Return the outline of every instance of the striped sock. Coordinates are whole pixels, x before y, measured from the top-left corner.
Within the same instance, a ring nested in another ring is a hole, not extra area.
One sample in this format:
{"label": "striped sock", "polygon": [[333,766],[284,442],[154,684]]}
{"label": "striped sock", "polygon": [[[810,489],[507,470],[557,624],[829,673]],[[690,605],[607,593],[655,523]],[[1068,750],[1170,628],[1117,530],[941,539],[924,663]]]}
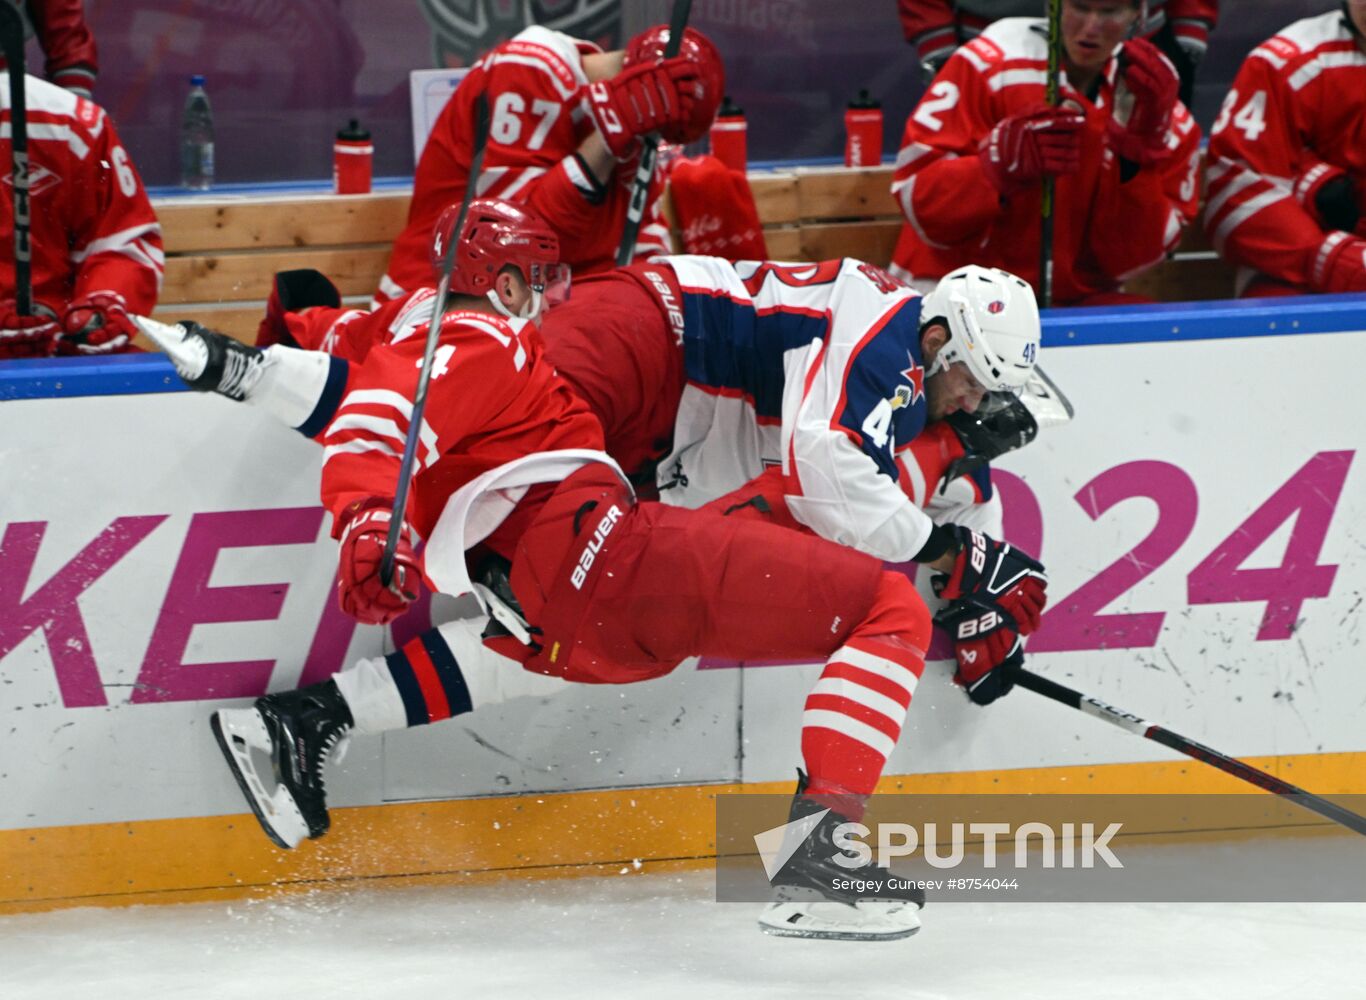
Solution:
{"label": "striped sock", "polygon": [[459,665],[439,630],[431,629],[406,644],[398,651],[385,657],[385,662],[402,700],[409,727],[440,721],[472,710],[471,695]]}
{"label": "striped sock", "polygon": [[807,795],[839,798],[845,807],[840,810],[853,819],[846,798],[870,796],[899,737],[916,686],[925,666],[921,652],[898,643],[855,637],[833,654],[807,699],[803,718],[802,751],[810,782]]}

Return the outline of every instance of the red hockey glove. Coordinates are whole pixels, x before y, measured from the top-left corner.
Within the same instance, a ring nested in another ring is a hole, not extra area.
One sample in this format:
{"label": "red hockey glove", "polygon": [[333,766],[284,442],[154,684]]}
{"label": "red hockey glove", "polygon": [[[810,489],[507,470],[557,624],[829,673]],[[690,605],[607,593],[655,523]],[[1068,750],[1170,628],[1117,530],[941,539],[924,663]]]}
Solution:
{"label": "red hockey glove", "polygon": [[341,297],[335,285],[322,273],[312,268],[276,272],[264,317],[258,327],[256,347],[263,348],[279,343],[289,346],[298,346],[290,332],[285,317],[286,313],[297,312],[314,306],[341,307]]}
{"label": "red hockey glove", "polygon": [[1042,564],[1012,546],[958,525],[945,525],[955,533],[958,550],[952,572],[933,576],[931,582],[936,594],[951,603],[967,596],[992,605],[1009,615],[1021,635],[1029,635],[1038,627],[1046,599],[1047,580]]}
{"label": "red hockey glove", "polygon": [[95,291],[69,304],[62,320],[63,331],[56,343],[56,354],[77,356],[100,355],[136,351],[131,342],[138,332],[129,316],[124,298],[115,291]]}
{"label": "red hockey glove", "polygon": [[1075,111],[1042,106],[1002,119],[982,141],[979,148],[979,160],[990,183],[1003,194],[1011,194],[1035,184],[1045,175],[1074,174],[1079,167],[1083,116]]}
{"label": "red hockey glove", "polygon": [[1138,38],[1124,42],[1119,56],[1123,81],[1133,99],[1132,107],[1124,121],[1123,103],[1117,99],[1115,113],[1107,122],[1107,133],[1111,147],[1122,158],[1138,165],[1146,165],[1166,159],[1169,154],[1166,141],[1172,114],[1178,99],[1180,80],[1176,70],[1156,46],[1144,39]]}
{"label": "red hockey glove", "polygon": [[937,623],[948,630],[953,639],[957,666],[953,680],[964,688],[973,702],[985,706],[1009,692],[1015,683],[1015,672],[1023,666],[1024,647],[1015,624],[1008,614],[993,604],[972,599],[953,602],[936,617]]}
{"label": "red hockey glove", "polygon": [[620,160],[630,155],[637,137],[671,126],[682,130],[690,120],[693,108],[704,87],[694,63],[682,56],[630,67],[610,79],[592,84],[588,89],[589,104],[595,125],[614,156]]}
{"label": "red hockey glove", "polygon": [[340,544],[338,590],[339,602],[343,611],[365,624],[378,625],[386,624],[400,615],[421,592],[421,574],[417,557],[409,540],[410,531],[406,523],[397,543],[391,585],[387,588],[380,583],[380,566],[392,516],[391,500],[373,497],[353,504],[343,513],[344,526]]}
{"label": "red hockey glove", "polygon": [[20,358],[47,357],[53,353],[53,344],[61,329],[54,312],[40,303],[34,303],[34,311],[42,315],[18,316],[16,300],[0,300],[0,360]]}
{"label": "red hockey glove", "polygon": [[1353,237],[1341,232],[1333,232],[1327,237],[1318,249],[1311,273],[1311,283],[1315,291],[1326,293],[1337,293],[1366,291],[1366,240]]}

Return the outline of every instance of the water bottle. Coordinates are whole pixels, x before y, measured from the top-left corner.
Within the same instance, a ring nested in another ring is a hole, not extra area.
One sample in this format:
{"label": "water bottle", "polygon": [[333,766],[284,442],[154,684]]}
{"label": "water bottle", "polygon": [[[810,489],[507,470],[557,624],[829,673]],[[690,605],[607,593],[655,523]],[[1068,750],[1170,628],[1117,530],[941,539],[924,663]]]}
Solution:
{"label": "water bottle", "polygon": [[743,110],[732,102],[729,96],[725,96],[710,131],[711,152],[729,168],[744,173],[747,168],[747,125]]}
{"label": "water bottle", "polygon": [[867,89],[862,89],[856,99],[849,102],[845,115],[846,136],[845,155],[845,167],[875,167],[880,165],[882,156],[882,136],[883,120],[879,102],[870,97]]}
{"label": "water bottle", "polygon": [[361,127],[357,119],[351,119],[347,127],[337,133],[334,145],[334,161],[333,168],[334,190],[338,195],[370,193],[372,178],[373,145],[369,131]]}
{"label": "water bottle", "polygon": [[205,78],[199,74],[190,78],[191,88],[186,100],[181,127],[181,174],[183,187],[194,190],[209,190],[212,186],[214,175],[214,131],[211,108],[204,86]]}

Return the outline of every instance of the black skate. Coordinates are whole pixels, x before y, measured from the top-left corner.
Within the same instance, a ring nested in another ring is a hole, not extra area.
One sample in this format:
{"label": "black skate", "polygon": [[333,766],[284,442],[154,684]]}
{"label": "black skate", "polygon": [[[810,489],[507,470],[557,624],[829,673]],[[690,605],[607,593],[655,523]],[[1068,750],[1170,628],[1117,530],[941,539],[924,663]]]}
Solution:
{"label": "black skate", "polygon": [[180,376],[190,388],[203,392],[213,391],[239,401],[244,398],[258,379],[265,364],[264,352],[192,321],[183,321],[173,326],[141,317],[135,317],[135,321],[143,333],[167,354]]}
{"label": "black skate", "polygon": [[[279,846],[289,850],[306,838],[318,838],[328,830],[330,822],[325,799],[323,767],[334,750],[338,755],[353,726],[352,715],[334,681],[329,681],[296,691],[273,694],[258,698],[250,709],[216,711],[211,717],[211,728],[242,791],[267,836]],[[253,756],[270,758],[275,788],[268,792]]]}
{"label": "black skate", "polygon": [[[806,775],[799,772],[799,784],[789,815],[789,824],[818,816],[813,827],[772,880],[774,900],[759,918],[760,929],[772,935],[843,940],[893,940],[909,937],[921,928],[918,912],[925,904],[925,893],[918,887],[902,887],[903,880],[894,878],[888,870],[871,865],[850,869],[832,860],[843,853],[832,843],[837,826],[851,821],[833,809],[805,795]],[[861,890],[849,884],[861,881],[866,885]],[[877,888],[867,888],[867,883],[877,883]]]}

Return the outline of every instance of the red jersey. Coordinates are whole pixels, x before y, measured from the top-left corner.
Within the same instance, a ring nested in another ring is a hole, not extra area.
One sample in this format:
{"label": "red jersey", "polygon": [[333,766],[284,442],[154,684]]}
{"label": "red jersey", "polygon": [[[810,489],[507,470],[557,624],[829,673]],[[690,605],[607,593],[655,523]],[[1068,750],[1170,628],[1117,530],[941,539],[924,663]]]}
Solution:
{"label": "red jersey", "polygon": [[[1359,193],[1366,189],[1366,58],[1339,10],[1296,22],[1252,51],[1244,61],[1212,130],[1208,153],[1206,227],[1217,251],[1246,270],[1239,277],[1242,286],[1258,272],[1290,285],[1311,288],[1323,285],[1322,265],[1344,234],[1324,229],[1305,200],[1308,193],[1328,172],[1347,172]],[[1366,237],[1366,219],[1355,227],[1357,237]]]}
{"label": "red jersey", "polygon": [[[37,78],[26,75],[27,128],[30,171],[32,282],[34,298],[61,314],[68,302],[95,291],[113,291],[123,296],[129,312],[150,315],[157,299],[165,266],[161,230],[137,172],[106,113],[94,103]],[[0,162],[10,162],[9,76],[0,74]],[[9,239],[0,240],[0,298],[14,298],[14,243]],[[12,233],[14,201],[7,191],[0,199],[0,233]]]}
{"label": "red jersey", "polygon": [[[977,147],[1001,119],[1044,104],[1048,47],[1044,21],[1012,17],[995,23],[953,55],[907,121],[891,189],[907,219],[894,252],[892,271],[905,279],[936,279],[967,263],[1002,268],[1038,284],[1041,190],[1002,197],[983,175]],[[1163,260],[1197,212],[1200,131],[1184,105],[1176,104],[1167,138],[1169,156],[1124,180],[1120,163],[1106,141],[1106,125],[1123,84],[1117,84],[1118,61],[1109,60],[1093,98],[1077,92],[1062,78],[1062,100],[1085,115],[1079,172],[1057,179],[1054,224],[1054,297],[1060,305],[1118,289],[1122,282]]]}
{"label": "red jersey", "polygon": [[77,91],[88,98],[93,87],[98,69],[98,58],[95,40],[85,20],[82,0],[25,0],[24,11],[33,26],[45,56],[45,71],[48,79],[59,86]]}
{"label": "red jersey", "polygon": [[[993,21],[1012,16],[1037,16],[1043,13],[1043,0],[898,0],[898,12],[906,40],[916,46],[922,58],[945,57],[962,42],[970,40],[978,35]],[[1169,20],[1176,34],[1203,43],[1217,21],[1218,0],[1148,0],[1146,21],[1141,32],[1151,39]]]}
{"label": "red jersey", "polygon": [[[418,440],[409,521],[421,536],[429,536],[450,495],[479,475],[519,458],[542,452],[576,448],[602,449],[602,436],[597,421],[544,360],[542,344],[534,323],[475,312],[451,311],[444,317]],[[369,338],[376,344],[362,363],[348,365],[345,387],[329,403],[332,416],[318,438],[324,446],[321,498],[334,517],[355,500],[376,496],[392,498],[411,414],[434,292],[426,288],[363,316],[379,330],[397,325],[410,327],[411,335],[383,345],[378,335]],[[307,327],[330,327],[342,309],[316,308],[289,315],[288,322],[311,340]]]}
{"label": "red jersey", "polygon": [[[582,56],[573,38],[540,26],[531,26],[475,63],[438,117],[417,167],[407,226],[395,242],[387,273],[381,280],[377,302],[435,282],[431,257],[433,227],[444,208],[461,200],[468,182],[478,94],[488,95],[491,126],[476,194],[524,203],[552,223],[560,239],[562,259],[577,273],[591,273],[612,268],[625,221],[636,167],[634,160],[619,164],[601,192],[574,153],[594,127],[582,104],[588,84],[582,65]],[[638,256],[669,251],[669,238],[657,204],[662,185],[657,176],[637,242]]]}

